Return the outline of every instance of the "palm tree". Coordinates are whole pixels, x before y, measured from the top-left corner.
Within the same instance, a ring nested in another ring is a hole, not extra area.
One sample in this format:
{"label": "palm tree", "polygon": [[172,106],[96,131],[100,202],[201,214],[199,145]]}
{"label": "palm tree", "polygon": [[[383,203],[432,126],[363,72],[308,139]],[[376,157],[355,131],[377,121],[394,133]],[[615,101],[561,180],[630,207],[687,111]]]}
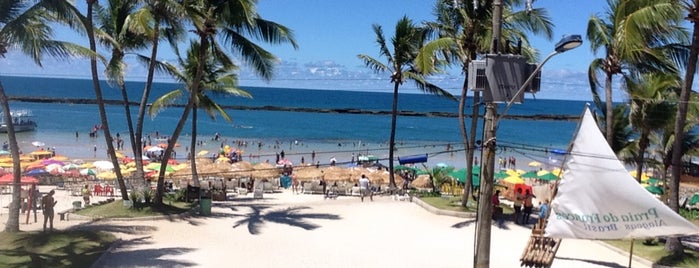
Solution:
{"label": "palm tree", "polygon": [[[115,83],[121,91],[124,104],[125,114],[129,131],[129,136],[132,146],[136,140],[134,133],[129,100],[124,80],[124,71],[126,64],[123,59],[128,50],[136,50],[146,48],[146,40],[144,36],[130,30],[130,26],[128,22],[131,20],[131,15],[139,8],[139,1],[133,0],[110,0],[107,7],[95,6],[97,12],[96,17],[99,24],[99,41],[104,45],[111,48],[111,57],[106,67],[106,75],[110,82]],[[118,176],[117,181],[120,187],[120,192],[124,200],[128,199],[127,189],[123,177]],[[120,168],[115,165],[115,169]],[[135,147],[132,147],[136,153]]]}
{"label": "palm tree", "polygon": [[184,17],[184,12],[181,5],[176,1],[170,0],[145,0],[145,7],[139,10],[132,15],[133,22],[134,27],[130,30],[137,31],[149,37],[151,44],[151,52],[149,57],[140,57],[148,63],[148,71],[145,86],[139,104],[136,125],[136,129],[132,139],[132,146],[136,167],[136,177],[143,177],[143,166],[142,164],[143,146],[141,138],[143,137],[143,127],[146,110],[150,96],[155,72],[159,65],[157,58],[160,39],[164,37],[174,46],[183,34],[183,28],[182,21]]}
{"label": "palm tree", "polygon": [[[155,203],[161,203],[164,191],[164,178],[166,165],[171,153],[185,123],[189,113],[195,105],[203,80],[205,60],[208,49],[214,49],[212,53],[218,57],[228,56],[223,51],[222,45],[217,42],[217,36],[225,41],[225,45],[229,46],[242,57],[245,62],[251,66],[256,73],[266,80],[272,79],[272,70],[276,59],[272,54],[256,44],[246,37],[247,36],[273,44],[290,43],[295,49],[297,46],[291,30],[284,26],[261,18],[255,9],[256,0],[236,0],[215,2],[203,1],[186,1],[182,3],[182,9],[195,27],[193,31],[199,39],[198,63],[192,84],[189,89],[190,94],[182,115],[170,139],[168,146],[165,150],[160,171],[158,177]],[[193,132],[192,139],[196,139]],[[189,152],[194,154],[193,149]]]}
{"label": "palm tree", "polygon": [[[213,120],[219,113],[226,121],[232,121],[232,119],[224,109],[218,104],[206,93],[211,93],[218,96],[223,95],[248,97],[252,97],[249,93],[237,87],[237,76],[233,72],[238,69],[232,62],[227,61],[229,57],[211,54],[216,50],[209,48],[205,57],[203,76],[200,85],[199,93],[195,97],[194,105],[192,111],[192,137],[190,147],[190,152],[192,179],[195,186],[199,186],[196,164],[193,157],[196,156],[192,152],[196,152],[197,118],[197,110],[201,107]],[[192,40],[185,59],[182,58],[177,50],[176,51],[181,69],[167,63],[169,73],[185,86],[186,90],[177,89],[167,93],[154,101],[151,106],[149,112],[152,116],[178,99],[194,84],[193,78],[195,77],[197,69],[199,65],[199,58],[200,44]]]}
{"label": "palm tree", "polygon": [[389,189],[395,189],[394,164],[395,139],[398,97],[398,91],[401,84],[408,80],[414,81],[418,89],[428,93],[443,96],[450,98],[454,98],[450,93],[426,81],[423,73],[417,69],[414,63],[420,48],[426,40],[428,32],[425,28],[418,27],[408,18],[404,16],[397,23],[395,29],[395,35],[391,40],[393,49],[393,53],[391,53],[380,25],[374,24],[373,28],[380,51],[380,55],[386,58],[388,64],[384,64],[368,55],[361,54],[357,57],[362,60],[367,67],[378,73],[391,72],[390,79],[394,86],[393,95],[391,129],[389,144]]}
{"label": "palm tree", "polygon": [[[674,126],[675,140],[673,146],[672,160],[671,162],[674,167],[679,167],[683,166],[682,159],[682,153],[684,137],[688,110],[688,105],[693,86],[696,69],[697,60],[699,56],[699,0],[685,0],[677,2],[687,13],[686,19],[693,24],[690,51],[687,62],[684,79],[679,99],[679,104]],[[679,187],[681,175],[681,168],[674,168],[672,171],[672,178],[670,182],[670,186],[669,207],[679,213]],[[682,256],[684,252],[684,247],[677,237],[668,237],[665,249],[670,252],[675,256]]]}
{"label": "palm tree", "polygon": [[[87,53],[82,48],[70,43],[52,40],[53,31],[50,22],[55,21],[73,21],[78,15],[69,1],[35,1],[12,0],[3,2],[3,8],[0,14],[0,58],[4,58],[5,54],[12,48],[19,48],[19,51],[31,57],[37,65],[41,66],[41,58],[47,54],[54,57],[67,57],[75,53]],[[19,149],[13,125],[8,123],[8,137],[13,163],[13,193],[8,215],[5,231],[10,232],[19,232],[20,193],[21,189],[20,183],[21,171],[19,156]],[[4,122],[12,122],[10,115],[10,108],[4,88],[0,82],[0,102]]]}
{"label": "palm tree", "polygon": [[673,74],[659,73],[646,74],[626,76],[626,88],[630,98],[630,113],[629,120],[632,126],[639,134],[638,141],[638,149],[636,152],[635,162],[637,174],[637,180],[640,184],[645,160],[645,154],[647,149],[650,145],[649,137],[652,131],[664,128],[671,122],[676,108],[672,103],[666,101],[666,96],[675,95],[680,86],[680,78]]}
{"label": "palm tree", "polygon": [[119,161],[116,155],[116,151],[114,147],[113,138],[111,134],[100,83],[97,65],[98,56],[96,44],[97,39],[95,35],[96,30],[93,23],[94,17],[94,10],[98,0],[86,0],[87,8],[85,19],[83,19],[83,23],[88,36],[89,48],[94,55],[90,57],[90,66],[93,88],[94,89],[99,112],[101,124],[107,148],[107,154],[110,158],[113,165],[122,196],[123,200],[128,200],[128,194],[119,165]]}
{"label": "palm tree", "polygon": [[666,45],[680,42],[685,39],[684,31],[678,26],[681,19],[681,11],[674,6],[673,1],[669,0],[607,0],[608,8],[603,17],[593,15],[588,22],[587,33],[591,48],[594,53],[604,48],[604,57],[595,59],[590,64],[588,74],[589,82],[593,96],[596,100],[600,99],[597,88],[599,85],[598,72],[604,74],[605,100],[602,112],[605,119],[604,128],[607,141],[611,146],[613,139],[613,113],[612,84],[614,75],[625,75],[633,69],[644,71],[676,72],[674,65],[665,53]]}
{"label": "palm tree", "polygon": [[[486,1],[475,8],[473,1],[452,1],[444,0],[437,2],[435,7],[436,23],[427,23],[429,28],[436,31],[438,36],[443,40],[443,46],[439,47],[446,60],[461,66],[462,73],[467,74],[469,63],[479,55],[487,53],[491,47],[492,14],[488,12],[482,12],[478,10],[491,10],[492,2]],[[522,5],[521,1],[510,1],[506,3],[504,19],[504,40],[520,39],[524,45],[523,53],[531,59],[537,57],[529,47],[525,32],[529,31],[535,34],[540,34],[550,39],[552,35],[552,22],[544,9],[534,9],[530,11],[513,12],[513,6]],[[466,106],[465,102],[468,90],[467,86],[468,82],[465,77],[459,101],[459,125],[466,156],[467,177],[472,177],[477,125],[480,111],[480,92],[474,91],[471,117],[470,136],[466,132],[466,127],[464,111]],[[471,181],[467,181],[462,199],[462,206],[466,207],[470,194],[471,188]],[[434,55],[434,51],[425,50],[420,53]],[[425,60],[425,62],[434,62],[434,60]]]}

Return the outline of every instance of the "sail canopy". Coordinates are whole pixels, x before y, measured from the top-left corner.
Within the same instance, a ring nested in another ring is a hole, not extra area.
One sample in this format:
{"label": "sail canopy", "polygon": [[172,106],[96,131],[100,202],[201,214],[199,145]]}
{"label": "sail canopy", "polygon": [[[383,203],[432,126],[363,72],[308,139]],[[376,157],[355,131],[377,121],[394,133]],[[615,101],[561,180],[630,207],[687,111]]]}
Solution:
{"label": "sail canopy", "polygon": [[545,236],[558,238],[595,239],[630,239],[663,236],[681,236],[699,233],[699,228],[676,213],[646,190],[632,177],[607,143],[588,108],[586,108],[581,122],[564,165],[564,170],[551,206],[551,211],[545,231]]}

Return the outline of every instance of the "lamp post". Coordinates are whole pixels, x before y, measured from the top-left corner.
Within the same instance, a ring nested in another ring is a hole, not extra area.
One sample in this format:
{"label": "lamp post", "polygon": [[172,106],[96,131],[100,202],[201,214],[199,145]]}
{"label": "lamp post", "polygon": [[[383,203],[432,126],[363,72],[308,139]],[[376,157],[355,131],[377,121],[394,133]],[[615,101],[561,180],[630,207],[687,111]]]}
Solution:
{"label": "lamp post", "polygon": [[556,44],[554,52],[548,55],[535,69],[510,100],[500,116],[497,115],[497,105],[491,102],[487,103],[486,112],[484,119],[483,144],[483,165],[479,195],[479,202],[477,215],[474,261],[474,267],[489,267],[492,214],[493,208],[491,199],[493,194],[494,176],[494,165],[496,141],[496,134],[499,118],[503,117],[518,97],[523,94],[527,87],[548,60],[553,56],[578,47],[582,44],[582,39],[580,35],[571,35],[565,37]]}

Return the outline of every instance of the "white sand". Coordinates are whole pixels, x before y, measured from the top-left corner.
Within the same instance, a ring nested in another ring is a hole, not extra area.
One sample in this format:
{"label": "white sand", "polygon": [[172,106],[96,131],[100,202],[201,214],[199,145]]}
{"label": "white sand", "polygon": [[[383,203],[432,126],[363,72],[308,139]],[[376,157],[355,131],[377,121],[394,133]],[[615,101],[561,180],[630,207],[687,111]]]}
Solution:
{"label": "white sand", "polygon": [[[111,231],[123,240],[102,257],[94,267],[357,267],[472,267],[474,223],[472,219],[435,215],[411,202],[393,201],[390,197],[376,196],[373,202],[366,200],[362,203],[357,197],[340,197],[336,200],[325,200],[319,195],[297,195],[287,192],[265,195],[263,199],[252,199],[252,195],[239,196],[233,201],[213,203],[212,216],[204,217],[197,215],[158,220],[88,221],[72,217],[70,221],[55,221],[56,228],[94,228]],[[552,267],[627,267],[628,255],[595,241],[577,240],[564,240]],[[529,238],[530,229],[509,223],[504,230],[493,226],[490,267],[519,267],[519,258]],[[58,202],[57,212],[71,207],[71,201],[81,197],[72,197],[65,191],[57,191]],[[42,224],[21,224],[20,230],[38,230]],[[650,262],[634,260],[632,267],[650,267]],[[6,210],[0,217],[0,228],[5,228]],[[1,195],[4,205],[9,195]]]}
{"label": "white sand", "polygon": [[[191,217],[181,220],[102,222],[106,229],[154,227],[154,230],[133,234],[123,233],[119,235],[125,242],[103,256],[97,267],[195,266],[206,267],[435,267],[472,267],[474,224],[468,219],[435,215],[412,203],[393,201],[388,197],[376,197],[374,202],[361,202],[355,197],[341,197],[337,200],[324,200],[320,195],[296,195],[286,192],[278,194],[266,194],[263,200],[250,199],[250,195],[231,202],[215,203],[211,217]],[[607,267],[611,265],[627,266],[629,255],[623,255],[597,242],[580,240],[564,240],[552,267]],[[518,267],[520,256],[529,236],[530,229],[510,224],[505,229],[493,228],[492,240],[491,267]],[[634,262],[632,267],[650,267],[649,262]]]}

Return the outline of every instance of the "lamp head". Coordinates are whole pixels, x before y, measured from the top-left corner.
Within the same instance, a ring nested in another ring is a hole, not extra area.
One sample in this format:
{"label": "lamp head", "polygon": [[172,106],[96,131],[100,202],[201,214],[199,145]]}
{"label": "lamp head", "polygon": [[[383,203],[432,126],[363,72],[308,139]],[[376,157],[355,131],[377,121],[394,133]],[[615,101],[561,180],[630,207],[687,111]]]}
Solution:
{"label": "lamp head", "polygon": [[555,51],[559,53],[560,53],[579,47],[583,42],[581,36],[582,35],[567,35],[562,38],[555,46]]}

